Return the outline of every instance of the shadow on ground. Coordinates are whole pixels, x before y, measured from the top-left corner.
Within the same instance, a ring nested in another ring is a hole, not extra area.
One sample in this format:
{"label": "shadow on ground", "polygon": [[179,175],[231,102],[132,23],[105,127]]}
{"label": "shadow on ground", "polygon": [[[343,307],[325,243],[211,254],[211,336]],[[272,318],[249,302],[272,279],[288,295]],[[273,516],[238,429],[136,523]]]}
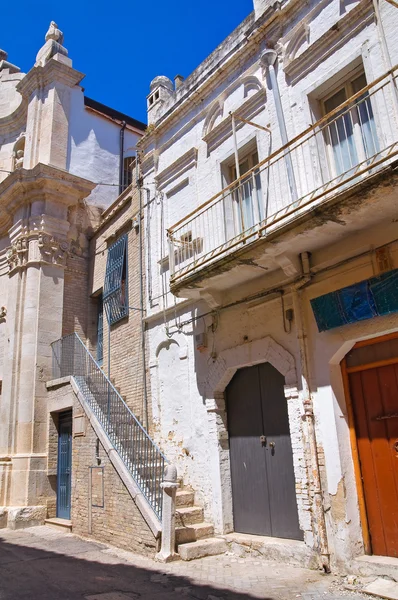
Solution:
{"label": "shadow on ground", "polygon": [[[244,594],[225,589],[194,583],[187,577],[170,573],[165,573],[158,569],[156,563],[149,569],[137,564],[130,564],[122,557],[110,552],[107,547],[92,541],[88,542],[69,535],[58,535],[53,538],[34,536],[29,537],[24,531],[0,535],[0,600],[133,600],[138,599],[149,600],[153,599],[242,600],[255,597],[248,594]],[[265,595],[263,600],[275,600]]]}

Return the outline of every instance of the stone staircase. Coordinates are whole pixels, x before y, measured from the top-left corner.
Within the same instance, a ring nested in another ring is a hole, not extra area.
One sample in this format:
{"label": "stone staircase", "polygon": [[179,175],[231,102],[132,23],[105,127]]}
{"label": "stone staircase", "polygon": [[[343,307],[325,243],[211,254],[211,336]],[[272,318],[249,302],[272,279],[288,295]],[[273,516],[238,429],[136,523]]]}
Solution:
{"label": "stone staircase", "polygon": [[[214,534],[214,526],[210,523],[204,521],[204,512],[202,507],[195,505],[194,492],[192,489],[183,486],[182,478],[179,478],[179,488],[176,495],[176,550],[182,560],[188,561],[205,557],[223,554],[228,550],[228,546],[224,539],[215,537]],[[116,385],[115,381],[111,380],[120,395],[122,390]]]}
{"label": "stone staircase", "polygon": [[180,487],[177,491],[176,498],[176,541],[177,551],[181,559],[185,561],[201,558],[207,556],[217,555],[225,553],[228,548],[224,539],[214,537],[214,529],[213,525],[204,521],[203,508],[194,504],[194,491],[186,487],[181,487],[182,483],[180,481]]}
{"label": "stone staircase", "polygon": [[[54,358],[54,378],[70,376],[72,387],[86,413],[95,432],[105,449],[113,450],[111,461],[141,512],[156,538],[161,530],[163,493],[162,488],[162,479],[168,464],[167,459],[129,408],[121,395],[120,390],[111,382],[92,356],[78,334],[74,333],[52,343]],[[215,537],[213,525],[204,521],[204,509],[194,504],[194,491],[182,485],[181,480],[176,495],[175,521],[176,527],[176,550],[182,560],[188,560],[225,553],[228,547],[224,539]],[[69,530],[71,525],[58,519],[48,519],[46,525]],[[164,554],[171,552],[168,547]],[[173,525],[169,520],[169,527]]]}

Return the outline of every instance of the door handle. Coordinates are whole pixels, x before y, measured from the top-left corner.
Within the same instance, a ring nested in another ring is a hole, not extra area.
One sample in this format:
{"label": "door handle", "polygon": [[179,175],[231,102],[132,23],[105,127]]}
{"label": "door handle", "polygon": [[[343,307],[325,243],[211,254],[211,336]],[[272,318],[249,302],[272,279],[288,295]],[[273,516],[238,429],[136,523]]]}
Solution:
{"label": "door handle", "polygon": [[271,455],[273,456],[275,453],[275,442],[271,441],[270,443],[269,441],[269,446],[271,450]]}
{"label": "door handle", "polygon": [[267,444],[267,440],[266,436],[262,435],[261,437],[260,435],[260,442],[262,446],[265,446]]}
{"label": "door handle", "polygon": [[393,445],[393,447],[398,454],[398,439]]}

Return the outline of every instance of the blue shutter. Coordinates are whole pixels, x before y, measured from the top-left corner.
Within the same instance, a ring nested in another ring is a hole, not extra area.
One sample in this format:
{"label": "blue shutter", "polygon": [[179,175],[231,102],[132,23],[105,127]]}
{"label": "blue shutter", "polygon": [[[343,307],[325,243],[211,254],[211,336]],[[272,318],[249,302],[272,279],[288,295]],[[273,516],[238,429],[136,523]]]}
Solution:
{"label": "blue shutter", "polygon": [[97,362],[101,367],[103,360],[103,298],[101,293],[98,299],[98,303],[97,326]]}
{"label": "blue shutter", "polygon": [[[128,313],[128,296],[127,273],[127,234],[125,234],[109,247],[108,252],[103,295],[103,303],[108,322],[112,325],[125,317]],[[125,277],[123,280],[123,269],[125,266]]]}

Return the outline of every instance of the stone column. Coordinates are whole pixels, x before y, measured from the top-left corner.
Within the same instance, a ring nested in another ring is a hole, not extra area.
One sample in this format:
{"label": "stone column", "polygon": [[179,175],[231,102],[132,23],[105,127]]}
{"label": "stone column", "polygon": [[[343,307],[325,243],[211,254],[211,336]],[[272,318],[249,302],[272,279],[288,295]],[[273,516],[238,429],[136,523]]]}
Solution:
{"label": "stone column", "polygon": [[47,414],[45,381],[51,378],[51,342],[61,337],[64,288],[64,270],[68,245],[65,238],[69,225],[65,220],[51,219],[51,224],[41,215],[41,233],[36,233],[31,218],[27,224],[28,236],[24,236],[24,227],[17,225],[13,232],[16,236],[9,256],[10,264],[10,280],[14,280],[19,290],[12,331],[9,339],[13,341],[11,354],[9,358],[10,374],[5,391],[13,408],[10,448],[12,453],[12,481],[9,501],[10,505],[21,506],[36,504],[45,504],[47,499],[52,493],[47,476]]}
{"label": "stone column", "polygon": [[11,176],[7,192],[0,195],[0,207],[14,202],[15,212],[10,214],[11,223],[7,228],[10,244],[7,255],[9,269],[5,302],[7,309],[4,337],[3,387],[0,406],[0,501],[15,510],[8,509],[8,525],[20,527],[41,522],[45,519],[47,502],[55,496],[47,473],[48,451],[48,415],[46,383],[52,376],[52,364],[51,343],[62,336],[62,326],[64,307],[64,275],[69,248],[69,209],[89,193],[94,186],[89,182],[48,166],[38,165],[31,171],[21,170]]}
{"label": "stone column", "polygon": [[163,490],[162,521],[162,531],[161,548],[160,552],[156,554],[156,559],[161,562],[169,562],[178,559],[178,555],[175,551],[175,520],[176,492],[178,487],[177,478],[177,468],[173,465],[169,465],[165,467],[164,480],[161,486]]}

